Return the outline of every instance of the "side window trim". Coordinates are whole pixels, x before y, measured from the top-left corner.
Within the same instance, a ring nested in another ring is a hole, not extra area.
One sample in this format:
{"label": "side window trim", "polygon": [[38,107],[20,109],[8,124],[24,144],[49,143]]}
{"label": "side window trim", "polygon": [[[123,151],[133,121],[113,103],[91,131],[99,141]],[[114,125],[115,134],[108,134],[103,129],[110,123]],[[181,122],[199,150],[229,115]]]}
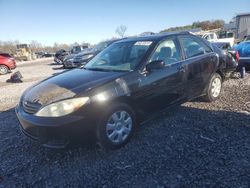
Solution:
{"label": "side window trim", "polygon": [[177,62],[183,62],[181,61],[185,60],[185,53],[184,55],[182,49],[181,44],[178,37],[180,36],[175,36],[174,39],[175,40],[177,45],[176,48],[177,49],[179,50],[180,57],[180,61]]}

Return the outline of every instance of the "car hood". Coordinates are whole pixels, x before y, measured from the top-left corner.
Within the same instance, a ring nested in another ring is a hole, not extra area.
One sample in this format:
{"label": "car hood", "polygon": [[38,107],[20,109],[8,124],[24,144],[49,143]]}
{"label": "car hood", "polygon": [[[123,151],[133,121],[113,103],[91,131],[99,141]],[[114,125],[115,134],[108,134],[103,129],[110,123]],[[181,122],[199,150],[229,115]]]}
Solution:
{"label": "car hood", "polygon": [[250,57],[250,41],[245,41],[247,42],[242,42],[235,47],[235,48],[239,53],[240,57]]}
{"label": "car hood", "polygon": [[30,88],[26,91],[23,97],[23,100],[35,103],[38,103],[44,106],[45,105],[61,100],[74,97],[83,94],[88,91],[115,79],[126,73],[116,72],[112,72],[94,71],[83,69],[74,69],[45,80]]}
{"label": "car hood", "polygon": [[65,56],[64,60],[67,60],[72,59],[77,55],[75,54],[70,54],[66,56]]}
{"label": "car hood", "polygon": [[79,58],[80,58],[86,55],[94,54],[93,55],[95,54],[93,50],[89,50],[87,51],[87,50],[79,53],[74,57]]}

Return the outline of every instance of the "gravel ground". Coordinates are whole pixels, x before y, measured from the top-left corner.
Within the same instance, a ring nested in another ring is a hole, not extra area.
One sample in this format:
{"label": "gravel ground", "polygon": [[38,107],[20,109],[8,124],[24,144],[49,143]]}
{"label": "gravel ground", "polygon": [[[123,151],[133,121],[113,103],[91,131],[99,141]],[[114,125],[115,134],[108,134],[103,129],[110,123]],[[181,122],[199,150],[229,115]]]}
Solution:
{"label": "gravel ground", "polygon": [[224,83],[224,88],[221,98],[213,103],[208,103],[198,100],[186,103],[168,112],[162,113],[159,117],[145,123],[140,126],[131,140],[126,146],[118,150],[105,153],[99,152],[95,146],[86,142],[63,150],[53,150],[45,148],[23,136],[19,131],[17,119],[13,108],[17,102],[21,92],[30,85],[47,76],[61,71],[58,66],[49,66],[49,61],[39,62],[34,66],[30,64],[22,65],[19,69],[27,80],[21,84],[7,85],[3,82],[8,76],[0,77],[1,94],[0,99],[0,122],[0,187],[250,187],[250,74],[244,79],[233,78]]}

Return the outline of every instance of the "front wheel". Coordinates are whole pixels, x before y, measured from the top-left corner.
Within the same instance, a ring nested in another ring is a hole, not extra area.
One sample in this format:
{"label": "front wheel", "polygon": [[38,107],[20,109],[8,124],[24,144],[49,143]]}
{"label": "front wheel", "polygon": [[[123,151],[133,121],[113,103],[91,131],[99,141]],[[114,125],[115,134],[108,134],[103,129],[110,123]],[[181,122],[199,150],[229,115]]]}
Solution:
{"label": "front wheel", "polygon": [[127,143],[131,136],[134,131],[135,125],[135,116],[133,111],[128,105],[124,104],[116,104],[118,105],[113,105],[110,110],[106,113],[104,115],[101,119],[98,126],[97,127],[97,142],[99,146],[103,149],[115,149],[120,147]]}
{"label": "front wheel", "polygon": [[2,75],[7,74],[9,70],[7,66],[3,65],[0,65],[0,75]]}
{"label": "front wheel", "polygon": [[214,73],[210,80],[209,84],[206,94],[205,99],[207,100],[205,101],[212,102],[218,99],[220,96],[221,91],[222,87],[222,80],[221,76],[217,73]]}

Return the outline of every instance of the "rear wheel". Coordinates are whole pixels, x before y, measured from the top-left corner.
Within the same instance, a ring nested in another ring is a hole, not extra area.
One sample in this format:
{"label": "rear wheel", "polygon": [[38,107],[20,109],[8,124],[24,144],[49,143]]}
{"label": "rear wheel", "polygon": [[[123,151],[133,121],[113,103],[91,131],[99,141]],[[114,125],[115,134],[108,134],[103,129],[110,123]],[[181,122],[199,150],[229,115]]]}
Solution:
{"label": "rear wheel", "polygon": [[0,65],[0,75],[2,75],[7,74],[9,70],[7,66],[3,65]]}
{"label": "rear wheel", "polygon": [[112,106],[110,110],[106,113],[104,115],[101,119],[97,128],[97,142],[99,146],[103,149],[115,149],[120,147],[127,143],[131,136],[134,131],[135,125],[135,116],[133,111],[128,105],[124,104],[117,104]]}
{"label": "rear wheel", "polygon": [[206,91],[206,95],[205,97],[206,101],[211,102],[212,102],[218,99],[220,96],[221,91],[222,87],[222,80],[221,76],[217,73],[214,73],[211,79],[210,80],[210,81],[207,92]]}

